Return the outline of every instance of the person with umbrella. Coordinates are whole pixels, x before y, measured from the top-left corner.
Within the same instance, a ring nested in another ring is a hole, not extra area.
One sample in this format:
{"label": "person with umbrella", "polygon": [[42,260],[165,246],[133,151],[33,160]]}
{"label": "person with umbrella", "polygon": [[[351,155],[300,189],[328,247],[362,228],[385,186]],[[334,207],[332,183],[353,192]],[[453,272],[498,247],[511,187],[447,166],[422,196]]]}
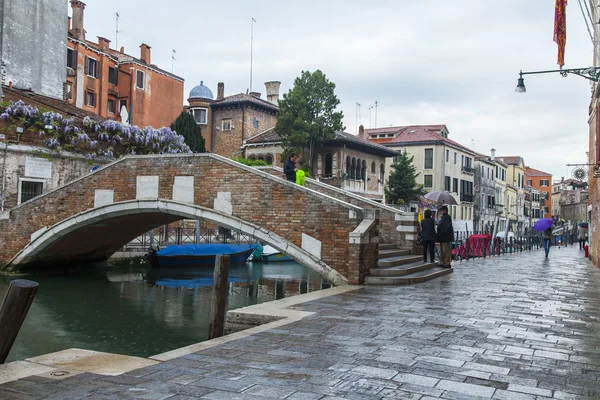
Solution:
{"label": "person with umbrella", "polygon": [[543,236],[545,253],[545,257],[548,258],[552,236],[553,219],[549,218],[543,218],[539,220],[534,224],[534,230],[543,232]]}
{"label": "person with umbrella", "polygon": [[444,268],[451,268],[452,250],[452,243],[454,239],[454,234],[452,220],[448,212],[448,207],[444,205],[439,210],[441,217],[437,229],[437,239],[440,244],[440,265]]}
{"label": "person with umbrella", "polygon": [[433,219],[431,210],[426,210],[424,213],[424,217],[420,223],[420,231],[422,239],[423,248],[423,259],[425,264],[427,261],[427,256],[429,252],[431,263],[435,262],[434,261],[434,253],[436,237],[435,224]]}

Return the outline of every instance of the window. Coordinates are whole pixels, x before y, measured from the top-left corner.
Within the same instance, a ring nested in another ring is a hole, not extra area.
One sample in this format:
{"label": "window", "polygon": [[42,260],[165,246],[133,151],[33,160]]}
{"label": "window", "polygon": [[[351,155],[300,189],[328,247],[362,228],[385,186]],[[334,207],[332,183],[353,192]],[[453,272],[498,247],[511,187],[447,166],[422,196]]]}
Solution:
{"label": "window", "polygon": [[498,166],[495,166],[495,176],[497,180],[499,177],[499,170]]}
{"label": "window", "polygon": [[271,155],[267,155],[265,158],[265,160],[266,164],[271,165],[273,164],[273,156]]}
{"label": "window", "polygon": [[527,182],[528,186],[532,186],[533,184],[532,180],[528,180]]}
{"label": "window", "polygon": [[444,190],[449,192],[450,190],[451,192],[451,177],[447,176],[445,176],[445,186]]}
{"label": "window", "polygon": [[192,113],[197,124],[199,124],[203,125],[207,124],[207,109],[205,108],[194,108],[196,109],[192,109]]}
{"label": "window", "polygon": [[424,187],[427,188],[432,188],[433,186],[433,175],[424,175]]}
{"label": "window", "polygon": [[108,113],[114,114],[116,110],[116,101],[112,99],[108,99],[107,102],[107,109]]}
{"label": "window", "polygon": [[98,77],[98,63],[95,59],[88,57],[86,57],[86,74],[91,77],[96,78]]}
{"label": "window", "polygon": [[67,51],[67,67],[73,69],[74,71],[77,67],[77,53],[75,50],[68,48]]}
{"label": "window", "polygon": [[371,165],[371,173],[374,174],[376,173],[376,165],[374,161],[373,161]]}
{"label": "window", "polygon": [[457,162],[457,152],[454,152],[454,163],[456,166]]}
{"label": "window", "polygon": [[540,180],[540,186],[545,187],[549,186],[549,180]]}
{"label": "window", "polygon": [[145,86],[144,83],[145,74],[144,71],[138,70],[136,70],[136,87],[140,89],[144,89]]}
{"label": "window", "polygon": [[544,211],[547,215],[549,212],[549,207],[544,207]]}
{"label": "window", "polygon": [[[333,158],[331,153],[327,153],[325,157],[325,173],[324,175],[329,177],[333,175]],[[373,166],[372,168],[374,168],[374,163]]]}
{"label": "window", "polygon": [[23,203],[36,197],[43,193],[44,185],[44,181],[26,180],[20,180],[20,187],[19,204]]}
{"label": "window", "polygon": [[222,121],[222,125],[221,127],[222,131],[229,131],[232,129],[231,120],[232,119],[223,119]]}
{"label": "window", "polygon": [[72,90],[73,89],[72,84],[68,83],[67,83],[65,87],[66,94],[66,98],[69,100],[71,100],[73,99],[73,95]]}
{"label": "window", "polygon": [[487,208],[492,208],[493,205],[492,196],[488,195],[487,198]]}
{"label": "window", "polygon": [[119,100],[119,114],[122,111],[123,107],[127,108],[127,101],[125,100]]}
{"label": "window", "polygon": [[446,162],[449,162],[450,156],[450,151],[448,150],[446,150]]}
{"label": "window", "polygon": [[253,123],[253,127],[257,129],[259,128],[259,120],[255,117],[254,116],[252,123]]}
{"label": "window", "polygon": [[461,166],[466,166],[465,161],[465,156],[463,155],[461,155]]}
{"label": "window", "polygon": [[457,193],[458,193],[458,178],[453,178],[453,185],[452,192]]}
{"label": "window", "polygon": [[118,71],[116,68],[110,67],[108,69],[108,81],[110,84],[117,85],[118,83]]}
{"label": "window", "polygon": [[88,91],[86,91],[86,105],[92,107],[96,107],[96,94],[92,92]]}
{"label": "window", "polygon": [[433,169],[433,149],[429,148],[430,149],[425,149],[424,168],[425,169]]}

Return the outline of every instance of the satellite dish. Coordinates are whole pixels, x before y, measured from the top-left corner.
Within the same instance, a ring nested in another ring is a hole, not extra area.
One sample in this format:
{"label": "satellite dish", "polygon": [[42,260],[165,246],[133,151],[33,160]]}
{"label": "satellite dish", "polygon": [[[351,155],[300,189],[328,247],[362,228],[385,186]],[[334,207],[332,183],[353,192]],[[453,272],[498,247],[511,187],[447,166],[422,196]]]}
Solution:
{"label": "satellite dish", "polygon": [[120,110],[121,122],[125,125],[129,125],[129,115],[127,111],[127,108],[123,105]]}

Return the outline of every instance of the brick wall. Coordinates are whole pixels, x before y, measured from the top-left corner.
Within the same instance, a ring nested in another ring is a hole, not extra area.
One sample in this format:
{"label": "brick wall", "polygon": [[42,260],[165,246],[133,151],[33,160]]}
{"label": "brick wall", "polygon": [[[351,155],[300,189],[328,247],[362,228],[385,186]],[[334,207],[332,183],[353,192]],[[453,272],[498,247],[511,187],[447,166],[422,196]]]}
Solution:
{"label": "brick wall", "polygon": [[[93,208],[95,189],[114,190],[114,202],[136,199],[137,176],[159,175],[159,199],[171,199],[175,176],[194,176],[194,204],[212,209],[218,192],[231,192],[232,215],[276,233],[298,246],[302,246],[302,232],[322,242],[322,261],[342,274],[348,277],[350,265],[354,268],[367,258],[350,252],[349,235],[362,220],[362,210],[345,204],[257,171],[209,154],[178,156],[142,156],[123,159],[54,191],[30,201],[11,211],[9,219],[0,219],[0,264],[4,265],[19,251],[29,243],[31,234],[44,227],[50,227],[76,214]],[[348,283],[360,283],[360,275],[353,274]],[[152,225],[156,210],[145,221],[146,227]],[[102,238],[99,234],[95,241],[92,246],[100,246]],[[356,218],[349,218],[352,210]],[[120,229],[116,224],[113,234]],[[122,245],[134,237],[128,237]],[[157,224],[169,222],[161,220]]]}

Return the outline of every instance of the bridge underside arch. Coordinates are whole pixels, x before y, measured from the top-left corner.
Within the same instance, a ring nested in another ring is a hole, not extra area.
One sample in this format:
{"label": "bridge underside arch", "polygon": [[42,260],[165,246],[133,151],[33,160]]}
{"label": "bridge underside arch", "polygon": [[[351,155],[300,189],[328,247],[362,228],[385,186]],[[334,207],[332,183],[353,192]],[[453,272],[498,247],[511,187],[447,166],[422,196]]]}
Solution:
{"label": "bridge underside arch", "polygon": [[335,285],[345,284],[348,279],[319,259],[275,233],[227,214],[203,207],[166,200],[135,200],[117,203],[89,210],[69,218],[49,228],[34,234],[30,243],[5,266],[9,270],[15,270],[33,266],[39,267],[64,263],[86,263],[104,261],[132,240],[154,228],[184,219],[201,219],[238,231],[259,241],[266,243],[287,254],[295,260],[309,268],[313,269]]}

